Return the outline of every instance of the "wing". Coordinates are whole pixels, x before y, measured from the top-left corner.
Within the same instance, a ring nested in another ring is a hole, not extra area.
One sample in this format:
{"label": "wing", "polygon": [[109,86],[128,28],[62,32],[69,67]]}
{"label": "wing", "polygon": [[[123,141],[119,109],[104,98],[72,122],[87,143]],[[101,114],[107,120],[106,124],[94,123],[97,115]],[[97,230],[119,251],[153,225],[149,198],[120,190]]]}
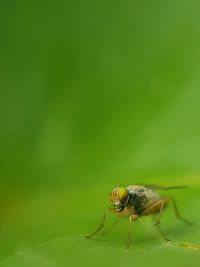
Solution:
{"label": "wing", "polygon": [[168,186],[164,187],[166,186],[152,185],[146,185],[145,187],[149,188],[153,190],[166,190],[181,189],[185,189],[189,187],[187,186]]}

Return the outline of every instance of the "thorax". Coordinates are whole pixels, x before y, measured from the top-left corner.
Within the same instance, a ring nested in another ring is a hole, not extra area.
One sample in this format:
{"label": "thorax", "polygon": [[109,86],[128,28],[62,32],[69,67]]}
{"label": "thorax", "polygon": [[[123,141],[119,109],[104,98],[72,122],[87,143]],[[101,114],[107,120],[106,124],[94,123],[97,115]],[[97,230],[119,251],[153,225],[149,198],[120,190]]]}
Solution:
{"label": "thorax", "polygon": [[147,187],[138,185],[131,185],[127,187],[127,188],[129,192],[129,199],[127,205],[134,208],[135,213],[139,215],[147,208],[157,201],[161,199],[162,197],[156,192]]}

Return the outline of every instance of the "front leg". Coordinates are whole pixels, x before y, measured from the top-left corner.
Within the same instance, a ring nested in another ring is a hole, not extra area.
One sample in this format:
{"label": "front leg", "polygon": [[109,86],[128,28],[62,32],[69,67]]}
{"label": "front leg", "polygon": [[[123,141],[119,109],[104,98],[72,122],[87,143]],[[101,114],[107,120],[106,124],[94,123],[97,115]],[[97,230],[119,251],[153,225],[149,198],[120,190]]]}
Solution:
{"label": "front leg", "polygon": [[96,234],[101,230],[103,229],[107,215],[108,211],[108,208],[103,215],[99,224],[99,226],[92,234],[85,236],[84,237],[88,239],[89,239]]}
{"label": "front leg", "polygon": [[131,215],[129,217],[128,235],[127,246],[127,250],[128,248],[129,250],[132,239],[133,234],[132,231],[132,227],[133,221],[137,220],[138,218],[139,217],[135,214]]}
{"label": "front leg", "polygon": [[114,227],[118,224],[120,217],[118,216],[112,224],[107,230],[103,231],[103,233],[101,234],[106,235],[112,231]]}

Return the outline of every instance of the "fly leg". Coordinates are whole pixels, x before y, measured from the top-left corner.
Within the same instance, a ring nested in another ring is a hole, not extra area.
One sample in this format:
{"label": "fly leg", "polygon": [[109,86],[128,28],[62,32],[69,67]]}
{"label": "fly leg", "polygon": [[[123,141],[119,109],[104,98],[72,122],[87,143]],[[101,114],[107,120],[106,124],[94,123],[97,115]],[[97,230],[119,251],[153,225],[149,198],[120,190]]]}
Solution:
{"label": "fly leg", "polygon": [[111,232],[109,231],[113,231],[112,230],[118,223],[120,218],[118,217],[117,217],[110,227],[108,229],[102,232],[104,233],[101,234],[105,235],[109,233]]}
{"label": "fly leg", "polygon": [[108,211],[109,210],[106,210],[101,219],[99,226],[92,234],[85,236],[85,238],[89,239],[99,232],[99,231],[103,229],[106,218]]}
{"label": "fly leg", "polygon": [[151,205],[145,210],[143,212],[141,215],[149,215],[158,213],[158,215],[156,219],[155,220],[155,224],[154,224],[160,235],[164,241],[170,241],[164,234],[160,227],[160,222],[162,215],[164,206],[166,205],[168,201],[165,199],[161,199],[155,202]]}
{"label": "fly leg", "polygon": [[129,215],[129,219],[128,234],[127,247],[125,248],[129,249],[130,247],[130,246],[132,239],[133,236],[132,231],[132,227],[133,221],[138,219],[138,216],[136,215],[131,215],[130,217]]}
{"label": "fly leg", "polygon": [[171,200],[174,210],[175,214],[177,218],[178,219],[185,223],[185,224],[189,225],[193,225],[193,223],[188,221],[188,220],[184,218],[181,216],[175,200],[173,197],[169,197],[170,198],[168,198],[170,202]]}

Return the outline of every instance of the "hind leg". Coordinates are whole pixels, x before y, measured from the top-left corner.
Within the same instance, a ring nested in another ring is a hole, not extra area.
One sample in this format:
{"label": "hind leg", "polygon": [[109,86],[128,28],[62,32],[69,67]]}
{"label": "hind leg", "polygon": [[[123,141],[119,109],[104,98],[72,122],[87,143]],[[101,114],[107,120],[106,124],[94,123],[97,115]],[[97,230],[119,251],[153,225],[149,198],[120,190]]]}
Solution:
{"label": "hind leg", "polygon": [[177,217],[177,219],[181,220],[183,222],[188,225],[192,225],[193,223],[188,221],[187,219],[186,219],[181,216],[175,200],[173,197],[170,197],[168,198],[171,203],[172,203],[176,217]]}
{"label": "hind leg", "polygon": [[[153,217],[155,224],[154,224],[157,230],[161,237],[164,241],[170,241],[164,234],[160,227],[160,222],[162,215],[164,206],[167,204],[167,200],[165,199],[161,199],[155,202],[145,210],[142,214],[143,215],[154,215]],[[158,215],[156,218],[155,215],[157,212],[158,214]]]}

